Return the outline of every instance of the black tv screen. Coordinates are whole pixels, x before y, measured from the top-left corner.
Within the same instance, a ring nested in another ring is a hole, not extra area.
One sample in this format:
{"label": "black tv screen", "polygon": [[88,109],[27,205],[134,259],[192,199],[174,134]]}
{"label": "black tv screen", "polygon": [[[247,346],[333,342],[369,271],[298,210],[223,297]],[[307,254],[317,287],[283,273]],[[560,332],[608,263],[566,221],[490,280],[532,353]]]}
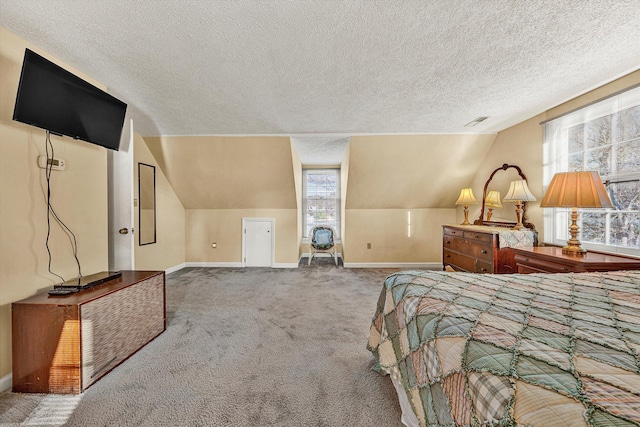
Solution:
{"label": "black tv screen", "polygon": [[14,120],[48,130],[52,133],[82,140],[118,151],[127,105],[123,102],[30,50],[26,49],[13,117]]}

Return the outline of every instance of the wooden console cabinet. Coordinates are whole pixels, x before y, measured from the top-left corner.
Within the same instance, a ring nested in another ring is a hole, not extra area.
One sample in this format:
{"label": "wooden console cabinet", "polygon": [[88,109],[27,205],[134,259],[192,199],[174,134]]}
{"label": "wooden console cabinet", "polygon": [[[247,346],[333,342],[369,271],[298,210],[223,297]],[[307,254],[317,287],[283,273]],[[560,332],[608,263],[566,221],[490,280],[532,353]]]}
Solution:
{"label": "wooden console cabinet", "polygon": [[563,254],[561,247],[539,247],[519,249],[514,249],[514,257],[517,267],[518,273],[522,274],[535,273],[558,273],[608,271],[623,270],[636,270],[640,269],[640,259],[594,252],[588,252],[584,255],[577,256]]}
{"label": "wooden console cabinet", "polygon": [[12,324],[13,392],[64,393],[79,394],[164,331],[166,324],[165,272],[143,271],[124,271],[120,278],[65,296],[49,296],[45,292],[12,304]]}

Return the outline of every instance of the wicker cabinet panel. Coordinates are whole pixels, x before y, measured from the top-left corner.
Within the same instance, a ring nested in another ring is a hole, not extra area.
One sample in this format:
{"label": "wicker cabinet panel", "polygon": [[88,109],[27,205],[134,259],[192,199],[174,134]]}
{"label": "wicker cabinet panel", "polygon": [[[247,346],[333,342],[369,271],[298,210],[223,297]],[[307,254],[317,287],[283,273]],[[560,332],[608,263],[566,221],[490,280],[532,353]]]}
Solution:
{"label": "wicker cabinet panel", "polygon": [[81,305],[82,367],[82,388],[86,388],[143,346],[164,330],[164,285],[162,276],[156,276],[138,284]]}

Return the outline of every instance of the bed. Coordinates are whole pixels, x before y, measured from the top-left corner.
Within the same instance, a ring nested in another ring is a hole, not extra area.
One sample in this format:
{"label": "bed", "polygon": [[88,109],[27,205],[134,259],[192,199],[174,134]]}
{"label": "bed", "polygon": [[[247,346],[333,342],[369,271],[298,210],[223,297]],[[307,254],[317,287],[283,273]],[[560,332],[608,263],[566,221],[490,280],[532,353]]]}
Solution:
{"label": "bed", "polygon": [[408,426],[588,426],[601,427],[640,426],[640,272],[623,272],[563,274],[491,275],[426,271],[407,271],[391,275],[385,281],[372,322],[367,347],[375,357],[374,369],[390,376],[396,389],[402,410],[402,423]]}

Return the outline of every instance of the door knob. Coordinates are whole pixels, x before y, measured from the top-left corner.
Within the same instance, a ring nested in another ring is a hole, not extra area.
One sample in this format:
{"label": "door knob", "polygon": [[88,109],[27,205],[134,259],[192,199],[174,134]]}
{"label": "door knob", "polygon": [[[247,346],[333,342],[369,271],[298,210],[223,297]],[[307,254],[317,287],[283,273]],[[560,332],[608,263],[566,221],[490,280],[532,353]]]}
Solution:
{"label": "door knob", "polygon": [[128,234],[128,228],[122,228],[119,230],[119,234],[125,235]]}

